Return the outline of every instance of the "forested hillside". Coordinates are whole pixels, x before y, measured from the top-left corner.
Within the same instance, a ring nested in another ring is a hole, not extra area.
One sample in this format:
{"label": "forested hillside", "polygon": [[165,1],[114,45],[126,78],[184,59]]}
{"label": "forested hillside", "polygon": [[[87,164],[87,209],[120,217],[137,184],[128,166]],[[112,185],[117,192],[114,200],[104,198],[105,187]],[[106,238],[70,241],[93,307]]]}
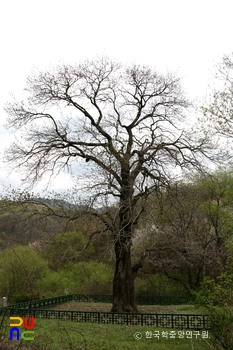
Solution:
{"label": "forested hillside", "polygon": [[[68,293],[112,294],[112,276],[114,272],[114,242],[110,233],[103,229],[99,215],[105,220],[116,215],[118,209],[116,205],[108,209],[98,210],[98,216],[90,215],[87,210],[60,202],[54,206],[55,201],[34,198],[28,194],[15,200],[2,199],[1,204],[0,229],[1,241],[0,267],[1,296],[8,296],[11,302]],[[233,176],[231,172],[220,171],[212,175],[195,177],[191,180],[175,183],[168,188],[148,197],[146,213],[137,224],[133,241],[132,260],[135,265],[140,264],[140,269],[135,272],[136,295],[188,295],[198,290],[205,275],[216,280],[232,254],[233,222]]]}

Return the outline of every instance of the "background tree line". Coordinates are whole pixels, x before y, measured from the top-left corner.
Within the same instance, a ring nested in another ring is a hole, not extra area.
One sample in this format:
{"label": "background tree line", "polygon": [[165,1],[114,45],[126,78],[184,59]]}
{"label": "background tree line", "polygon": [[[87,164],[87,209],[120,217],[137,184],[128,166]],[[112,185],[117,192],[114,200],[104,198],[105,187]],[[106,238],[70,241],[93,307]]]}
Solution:
{"label": "background tree line", "polygon": [[[184,182],[177,182],[162,191],[148,197],[146,205],[150,208],[138,223],[133,240],[132,262],[143,261],[144,268],[138,271],[135,281],[136,295],[161,295],[192,295],[193,291],[198,291],[205,276],[217,280],[222,267],[226,265],[229,255],[229,245],[232,241],[233,233],[233,175],[231,171],[219,171],[210,175],[197,176]],[[102,231],[101,223],[91,215],[92,221],[85,211],[79,210],[72,205],[49,205],[48,199],[44,204],[36,204],[37,200],[24,195],[20,201],[6,199],[1,201],[0,231],[1,235],[0,269],[1,295],[8,295],[13,302],[26,298],[48,296],[67,293],[91,293],[112,294],[111,279],[114,268],[114,242],[110,233]],[[102,210],[102,216],[115,216],[118,207],[113,206]],[[34,227],[29,236],[28,229]]]}

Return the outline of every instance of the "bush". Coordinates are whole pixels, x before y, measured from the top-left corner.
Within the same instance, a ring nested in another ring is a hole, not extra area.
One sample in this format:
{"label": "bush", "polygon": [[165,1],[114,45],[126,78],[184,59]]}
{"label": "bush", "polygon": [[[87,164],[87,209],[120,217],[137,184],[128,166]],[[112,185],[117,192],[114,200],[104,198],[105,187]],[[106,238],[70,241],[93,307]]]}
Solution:
{"label": "bush", "polygon": [[32,300],[32,296],[28,293],[24,292],[20,293],[16,293],[12,296],[11,301],[13,304],[18,303],[20,303],[30,301]]}
{"label": "bush", "polygon": [[74,293],[75,288],[74,287],[73,279],[73,275],[71,271],[63,270],[61,270],[56,272],[54,271],[49,271],[44,278],[43,278],[39,281],[38,282],[38,291],[39,293],[44,295],[47,297],[49,297],[66,294],[66,291],[69,290],[69,294]]}
{"label": "bush", "polygon": [[17,246],[15,247],[11,247],[0,253],[0,280],[1,290],[2,296],[7,296],[9,301],[12,302],[17,300],[27,301],[24,299],[33,299],[37,294],[37,289],[38,281],[46,275],[48,271],[47,262],[37,255],[37,253],[28,247],[24,246]]}
{"label": "bush", "polygon": [[[86,294],[111,294],[112,292],[113,269],[108,265],[103,263],[99,263],[91,261],[92,262],[78,262],[80,263],[70,265],[69,269],[73,272],[73,278],[75,293]],[[65,267],[68,268],[68,266]]]}
{"label": "bush", "polygon": [[49,271],[43,279],[38,282],[38,289],[39,293],[42,293],[47,296],[62,295],[67,293],[69,294],[73,293],[88,294],[112,294],[112,286],[113,272],[112,268],[108,265],[103,263],[91,262],[85,262],[73,263],[69,262],[71,263],[66,263],[64,267],[57,272],[53,271]]}
{"label": "bush", "polygon": [[85,261],[90,258],[94,251],[92,244],[88,242],[88,238],[84,236],[81,232],[64,232],[52,236],[48,242],[48,245],[40,251],[42,257],[48,260],[49,266],[52,270],[57,271],[62,268],[67,264],[65,263],[71,262],[75,263],[81,261]]}
{"label": "bush", "polygon": [[233,274],[233,258],[230,250],[229,252],[229,258],[228,258],[225,266],[222,266],[222,270],[220,275],[215,280],[208,277],[205,277],[201,285],[200,291],[196,294],[195,292],[197,304],[205,308],[208,312],[211,323],[212,333],[214,337],[214,349],[219,350],[233,350],[233,321],[232,298]]}
{"label": "bush", "polygon": [[187,290],[184,289],[182,285],[173,280],[169,279],[165,276],[160,274],[148,274],[148,275],[141,273],[139,273],[139,274],[135,280],[135,294],[138,296],[150,295],[165,296],[180,296],[187,295]]}

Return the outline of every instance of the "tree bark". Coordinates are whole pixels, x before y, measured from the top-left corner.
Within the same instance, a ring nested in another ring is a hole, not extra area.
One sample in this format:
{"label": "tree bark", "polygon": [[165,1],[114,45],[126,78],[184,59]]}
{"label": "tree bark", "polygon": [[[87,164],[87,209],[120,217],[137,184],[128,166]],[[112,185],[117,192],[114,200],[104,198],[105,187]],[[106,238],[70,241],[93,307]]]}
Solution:
{"label": "tree bark", "polygon": [[113,303],[112,307],[111,312],[138,312],[138,310],[135,302],[134,287],[134,273],[133,268],[131,262],[131,242],[127,239],[123,240],[119,238],[115,243],[115,250],[116,258],[115,271],[113,283]]}
{"label": "tree bark", "polygon": [[125,162],[122,166],[121,173],[122,183],[120,200],[119,219],[119,229],[114,238],[115,240],[115,255],[116,259],[115,266],[115,272],[113,282],[113,303],[111,312],[138,312],[138,310],[135,302],[134,287],[134,281],[135,273],[132,266],[131,261],[132,232],[133,220],[133,191],[134,193],[132,182],[130,178],[130,174],[129,157],[125,157]]}

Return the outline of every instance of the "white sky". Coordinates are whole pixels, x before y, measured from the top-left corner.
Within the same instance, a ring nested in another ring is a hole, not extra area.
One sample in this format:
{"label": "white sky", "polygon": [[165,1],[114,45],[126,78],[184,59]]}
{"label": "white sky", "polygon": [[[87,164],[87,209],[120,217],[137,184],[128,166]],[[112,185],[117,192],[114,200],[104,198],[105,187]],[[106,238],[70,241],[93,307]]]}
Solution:
{"label": "white sky", "polygon": [[[35,66],[41,69],[50,65],[55,65],[60,61],[72,63],[88,58],[93,58],[97,55],[107,55],[113,58],[129,62],[148,64],[155,67],[161,72],[167,70],[178,71],[179,76],[183,77],[183,85],[188,95],[192,99],[204,97],[208,86],[214,83],[213,79],[214,65],[218,63],[224,54],[230,54],[233,50],[232,36],[233,32],[233,24],[232,20],[233,4],[230,0],[213,1],[203,0],[190,1],[186,0],[146,0],[142,1],[132,0],[119,0],[114,2],[103,0],[93,1],[65,0],[42,0],[38,1],[20,0],[1,1],[0,11],[1,47],[0,82],[0,124],[3,125],[6,116],[2,106],[10,99],[10,92],[20,97],[25,86],[25,79]],[[3,168],[0,172],[0,180],[6,184],[19,185],[19,175],[13,174],[9,177]],[[7,145],[11,137],[5,129],[0,126],[0,141],[1,151]],[[60,177],[52,184],[56,188],[69,187],[69,179],[62,181]]]}

